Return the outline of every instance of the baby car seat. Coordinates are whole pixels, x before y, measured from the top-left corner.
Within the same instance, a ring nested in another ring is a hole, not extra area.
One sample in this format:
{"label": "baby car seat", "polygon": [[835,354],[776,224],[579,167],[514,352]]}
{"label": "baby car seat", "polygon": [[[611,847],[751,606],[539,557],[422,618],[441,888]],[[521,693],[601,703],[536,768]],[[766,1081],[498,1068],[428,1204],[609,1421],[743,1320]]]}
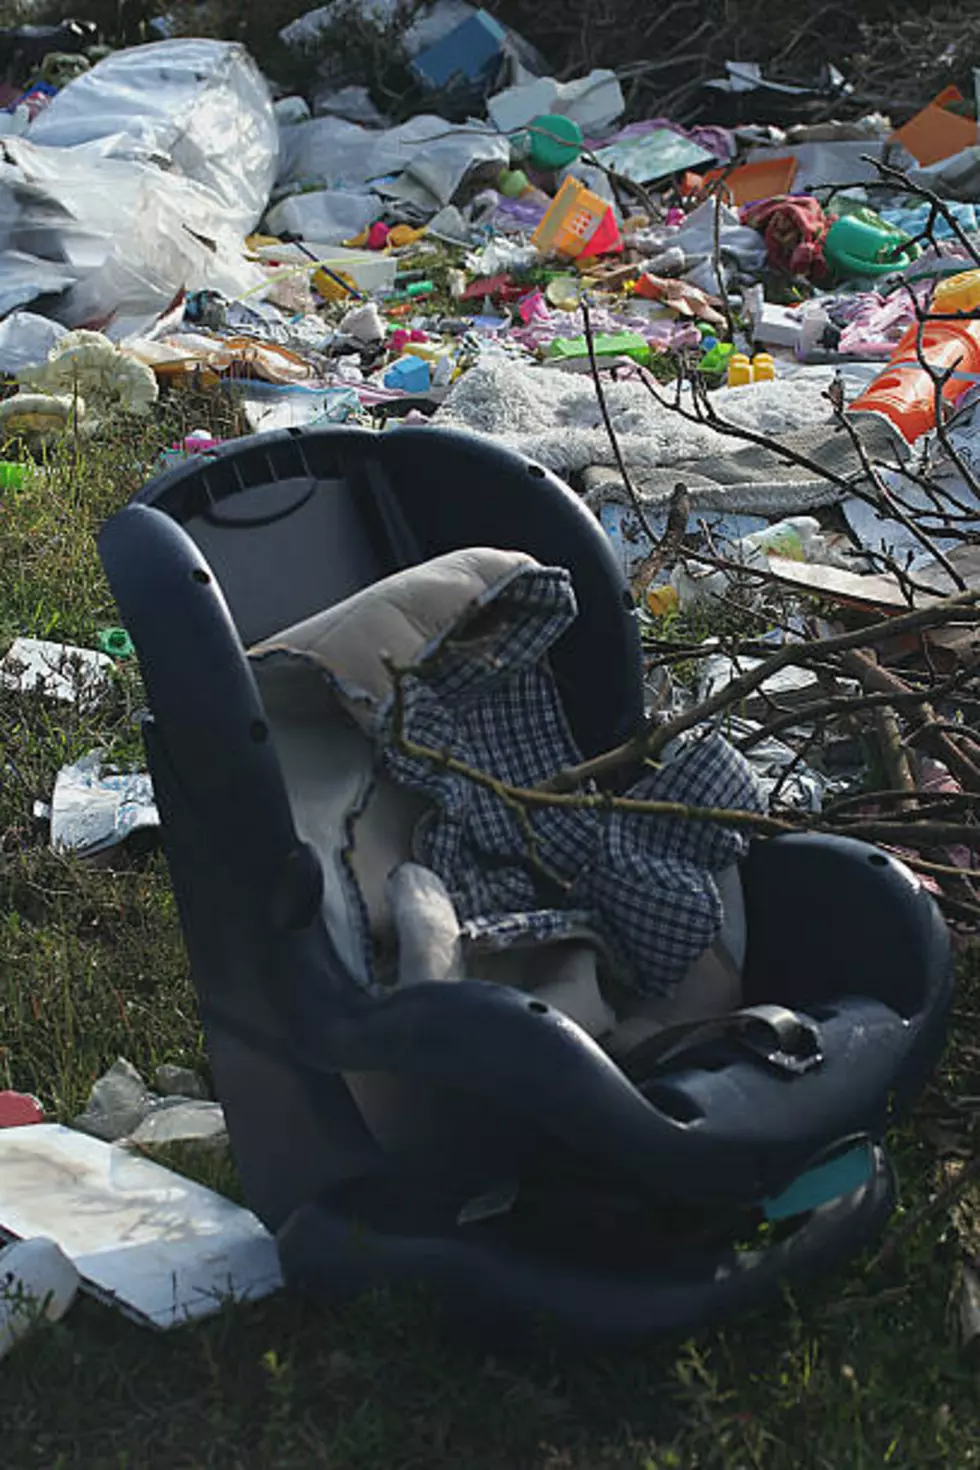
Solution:
{"label": "baby car seat", "polygon": [[[426,1283],[469,1328],[510,1334],[541,1321],[592,1342],[684,1331],[767,1300],[783,1282],[808,1278],[862,1249],[884,1226],[895,1196],[882,1138],[891,1121],[919,1092],[941,1052],[952,981],[949,942],[938,909],[915,877],[893,857],[854,840],[804,834],[754,842],[717,877],[723,912],[720,940],[664,1002],[607,988],[587,943],[486,955],[460,968],[446,891],[423,892],[428,871],[411,865],[419,792],[368,801],[374,759],[366,725],[343,691],[395,677],[383,654],[415,651],[483,586],[542,567],[579,609],[546,656],[570,739],[588,757],[628,739],[643,717],[641,648],[630,596],[601,527],[567,487],[537,465],[474,437],[426,426],[378,433],[356,430],[284,431],[237,441],[159,476],[102,529],[100,554],[141,665],[149,705],[145,741],[213,1071],[247,1200],[277,1238],[286,1279],[339,1300],[388,1283]],[[384,906],[402,949],[386,982],[366,974],[355,936]]]}

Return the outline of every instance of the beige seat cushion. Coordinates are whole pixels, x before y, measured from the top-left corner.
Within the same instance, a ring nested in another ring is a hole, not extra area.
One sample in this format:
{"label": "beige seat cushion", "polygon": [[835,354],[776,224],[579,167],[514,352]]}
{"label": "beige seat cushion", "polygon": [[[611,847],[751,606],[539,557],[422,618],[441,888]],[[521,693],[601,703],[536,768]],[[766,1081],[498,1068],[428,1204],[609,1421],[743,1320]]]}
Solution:
{"label": "beige seat cushion", "polygon": [[248,654],[260,666],[264,658],[275,653],[297,656],[318,665],[336,677],[351,700],[354,718],[365,718],[367,711],[358,707],[358,700],[382,701],[391,693],[392,679],[386,660],[401,668],[413,664],[432,641],[452,626],[469,606],[522,567],[536,565],[534,559],[524,553],[474,547],[449,553],[374,583],[339,604],[277,634],[252,648]]}
{"label": "beige seat cushion", "polygon": [[[640,1001],[616,997],[620,1020],[600,984],[600,957],[588,935],[548,946],[468,954],[465,971],[454,940],[443,942],[452,927],[444,902],[422,870],[412,870],[412,836],[425,804],[380,774],[365,729],[373,705],[389,696],[393,684],[386,658],[396,666],[408,666],[488,590],[534,560],[523,553],[478,548],[456,551],[375,583],[338,605],[280,632],[249,651],[264,702],[299,834],[318,852],[324,872],[324,919],[347,967],[366,985],[373,978],[365,955],[374,951],[376,981],[409,983],[411,979],[457,978],[464,973],[528,990],[570,1017],[616,1054],[624,1053],[665,1025],[717,1015],[740,1005],[745,936],[740,882],[735,867],[719,877],[726,922],[716,944],[701,956],[673,996]],[[434,924],[439,931],[432,955],[420,953]],[[378,970],[378,959],[389,955],[391,973]],[[321,677],[327,670],[340,688]]]}

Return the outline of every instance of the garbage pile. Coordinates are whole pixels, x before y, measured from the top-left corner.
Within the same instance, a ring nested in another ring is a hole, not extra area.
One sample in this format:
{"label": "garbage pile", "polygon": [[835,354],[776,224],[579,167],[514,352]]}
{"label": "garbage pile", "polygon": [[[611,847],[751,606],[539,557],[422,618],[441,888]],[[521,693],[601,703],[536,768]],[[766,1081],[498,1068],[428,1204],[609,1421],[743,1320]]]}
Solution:
{"label": "garbage pile", "polygon": [[[398,44],[421,110],[386,115],[377,91],[330,49],[340,13],[334,0],[285,27],[280,41],[315,78],[302,97],[279,84],[238,44],[175,34],[175,18],[158,27],[170,39],[109,53],[80,21],[6,34],[7,89],[0,119],[0,494],[17,495],[62,436],[93,437],[193,393],[233,407],[243,432],[343,424],[451,426],[510,446],[562,475],[600,519],[633,585],[650,653],[650,710],[666,718],[699,702],[711,709],[768,657],[852,626],[934,609],[977,585],[980,343],[980,144],[974,103],[952,84],[914,116],[861,115],[781,128],[767,120],[766,99],[799,93],[741,61],[708,83],[699,119],[631,115],[619,73],[605,69],[558,81],[537,49],[486,12],[458,0],[442,0],[399,24]],[[738,703],[742,739],[777,806],[810,813],[870,786],[909,794],[946,776],[968,792],[929,801],[962,812],[980,754],[954,726],[967,706],[938,700],[922,744],[869,748],[862,702],[881,690],[887,653],[900,704],[920,689],[923,649],[963,696],[975,651],[969,602],[934,628],[837,670],[788,667]],[[96,753],[63,772],[49,807],[54,845],[95,857],[157,824],[149,784],[103,769]],[[81,701],[57,663],[82,658],[100,676],[132,654],[123,629],[97,653],[18,640],[0,667],[7,686]],[[214,453],[221,439],[207,423],[166,451],[163,464]],[[759,106],[759,119],[721,127],[710,97]],[[403,13],[398,0],[370,0],[368,19],[393,25]],[[833,68],[816,88],[829,107],[850,90]],[[829,730],[836,699],[853,715],[848,729]],[[678,618],[692,656],[685,664],[671,641]]]}

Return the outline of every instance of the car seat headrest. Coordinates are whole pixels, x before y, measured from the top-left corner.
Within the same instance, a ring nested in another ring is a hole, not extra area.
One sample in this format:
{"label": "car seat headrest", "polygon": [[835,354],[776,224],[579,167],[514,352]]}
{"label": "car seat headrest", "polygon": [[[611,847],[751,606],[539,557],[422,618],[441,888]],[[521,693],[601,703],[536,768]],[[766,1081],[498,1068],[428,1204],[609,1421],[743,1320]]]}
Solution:
{"label": "car seat headrest", "polygon": [[[455,623],[470,605],[477,603],[488,591],[523,568],[537,565],[535,559],[523,553],[486,548],[458,550],[397,573],[367,587],[341,602],[263,641],[249,650],[249,657],[259,662],[277,654],[293,655],[329,671],[345,689],[362,692],[373,704],[384,700],[392,691],[392,679],[386,659],[399,667],[413,664],[430,642]],[[360,716],[355,696],[348,707],[356,719]]]}

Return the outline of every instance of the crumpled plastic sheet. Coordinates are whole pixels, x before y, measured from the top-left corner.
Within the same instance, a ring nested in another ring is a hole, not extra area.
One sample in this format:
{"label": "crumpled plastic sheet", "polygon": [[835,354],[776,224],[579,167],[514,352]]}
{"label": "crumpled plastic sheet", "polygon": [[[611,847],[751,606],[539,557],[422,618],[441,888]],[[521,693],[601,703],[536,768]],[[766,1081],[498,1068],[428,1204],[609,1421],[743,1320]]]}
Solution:
{"label": "crumpled plastic sheet", "polygon": [[[0,317],[49,295],[58,296],[78,280],[74,271],[51,261],[42,260],[21,251],[0,249]],[[2,177],[0,177],[0,208],[3,200]],[[2,225],[0,225],[0,241],[2,241]]]}
{"label": "crumpled plastic sheet", "polygon": [[496,161],[506,165],[509,160],[509,141],[480,125],[451,127],[442,117],[422,113],[393,128],[381,131],[367,129],[338,117],[323,117],[284,128],[280,135],[279,183],[307,183],[358,193],[393,176],[408,174],[409,178],[385,186],[385,192],[400,199],[407,192],[411,202],[418,202],[419,190],[431,213],[449,202],[468,170],[477,163]]}
{"label": "crumpled plastic sheet", "polygon": [[0,374],[13,376],[23,369],[44,361],[49,353],[66,334],[65,328],[47,318],[28,311],[15,311],[0,322]]}
{"label": "crumpled plastic sheet", "polygon": [[159,820],[150,777],[144,773],[120,773],[104,770],[102,752],[95,751],[60,770],[56,779],[51,812],[51,847],[57,851],[72,851],[81,856],[94,856],[120,844],[137,832],[158,827]]}
{"label": "crumpled plastic sheet", "polygon": [[[147,326],[184,290],[212,289],[233,298],[264,283],[262,271],[244,258],[241,238],[259,222],[277,165],[278,135],[267,85],[245,49],[225,42],[166,41],[113,55],[64,89],[24,137],[6,141],[0,163],[0,300],[26,256],[35,277],[60,275],[56,290],[71,289],[50,311],[67,326],[101,327],[116,339]],[[24,295],[22,285],[19,306],[39,293]]]}
{"label": "crumpled plastic sheet", "polygon": [[277,168],[278,133],[267,84],[244,46],[200,38],[187,38],[136,47],[114,53],[61,91],[31,127],[29,136],[32,144],[62,149],[98,140],[106,145],[106,156],[146,164],[153,154],[167,159],[181,177],[202,185],[218,204],[225,227],[245,235],[261,218]]}

